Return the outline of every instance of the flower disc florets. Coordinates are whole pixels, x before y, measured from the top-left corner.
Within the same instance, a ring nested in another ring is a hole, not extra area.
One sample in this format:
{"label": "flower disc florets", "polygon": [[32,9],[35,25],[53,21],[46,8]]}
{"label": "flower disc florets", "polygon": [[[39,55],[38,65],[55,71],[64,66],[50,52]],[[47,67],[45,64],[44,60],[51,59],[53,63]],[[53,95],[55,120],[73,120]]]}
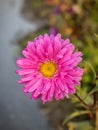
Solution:
{"label": "flower disc florets", "polygon": [[69,39],[63,40],[65,39],[62,39],[60,34],[57,34],[56,36],[45,34],[44,36],[40,36],[36,38],[33,42],[31,41],[28,42],[27,46],[23,52],[24,58],[21,58],[17,60],[17,64],[21,69],[22,70],[18,70],[17,73],[22,76],[21,80],[18,82],[26,85],[24,87],[23,89],[25,93],[32,93],[31,98],[34,99],[42,98],[43,102],[44,103],[48,101],[52,101],[52,100],[54,96],[56,100],[64,99],[65,95],[67,98],[70,94],[74,94],[76,91],[75,87],[76,85],[80,85],[80,81],[82,78],[83,73],[83,69],[79,68],[78,65],[82,60],[81,55],[82,57],[82,53],[80,52],[75,52],[75,46],[72,44],[71,44]]}

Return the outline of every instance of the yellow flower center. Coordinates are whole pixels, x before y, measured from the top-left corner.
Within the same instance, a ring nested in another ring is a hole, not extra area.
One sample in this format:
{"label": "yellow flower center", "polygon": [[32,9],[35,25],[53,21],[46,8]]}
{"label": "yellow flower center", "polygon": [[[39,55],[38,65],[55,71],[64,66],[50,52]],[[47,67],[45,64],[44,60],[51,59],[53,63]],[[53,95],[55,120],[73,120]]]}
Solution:
{"label": "yellow flower center", "polygon": [[51,62],[43,63],[41,64],[40,71],[44,76],[49,78],[53,77],[57,69],[57,68],[56,64],[50,61]]}

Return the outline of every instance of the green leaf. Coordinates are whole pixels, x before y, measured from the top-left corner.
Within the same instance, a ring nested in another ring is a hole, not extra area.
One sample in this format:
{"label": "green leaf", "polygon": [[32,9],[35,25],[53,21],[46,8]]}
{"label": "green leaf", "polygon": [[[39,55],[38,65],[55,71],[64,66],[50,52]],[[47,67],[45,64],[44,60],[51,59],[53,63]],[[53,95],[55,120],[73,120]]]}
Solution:
{"label": "green leaf", "polygon": [[[87,95],[89,91],[88,91],[88,89],[86,85],[84,85],[83,87],[80,87],[78,86],[78,87],[76,87],[76,92],[79,96],[86,104],[93,104],[93,99],[92,96],[89,96],[87,97]],[[78,107],[80,108],[81,107],[86,109],[87,107],[82,102],[80,102],[80,100],[75,95],[72,95],[71,99],[72,103],[74,103],[74,105],[78,108]],[[87,97],[87,98],[86,97]]]}
{"label": "green leaf", "polygon": [[98,34],[95,33],[94,35],[98,38]]}
{"label": "green leaf", "polygon": [[64,124],[68,122],[70,120],[81,115],[88,114],[92,112],[90,111],[87,110],[83,111],[76,111],[65,118],[64,122],[62,123]]}
{"label": "green leaf", "polygon": [[85,60],[83,62],[89,66],[93,73],[94,78],[93,76],[93,83],[95,81],[96,77],[96,73],[94,68],[91,63]]}
{"label": "green leaf", "polygon": [[95,87],[88,93],[86,98],[91,95],[95,92],[97,92],[98,90],[98,85],[95,86],[97,87]]}
{"label": "green leaf", "polygon": [[94,130],[94,128],[91,121],[84,121],[82,122],[77,122],[79,123],[73,122],[69,122],[68,124],[69,130],[86,130],[84,129],[89,130]]}

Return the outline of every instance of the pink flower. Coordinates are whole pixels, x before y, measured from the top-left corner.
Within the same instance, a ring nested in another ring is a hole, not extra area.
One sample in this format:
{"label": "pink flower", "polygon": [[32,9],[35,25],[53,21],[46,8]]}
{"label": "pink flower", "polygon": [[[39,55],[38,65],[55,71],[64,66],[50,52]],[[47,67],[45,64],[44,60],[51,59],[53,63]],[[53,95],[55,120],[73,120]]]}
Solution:
{"label": "pink flower", "polygon": [[24,88],[23,89],[25,93],[32,93],[31,95],[31,99],[37,99],[41,98],[43,100],[43,104],[44,103],[48,101],[52,101],[52,100],[54,96],[56,100],[64,99],[64,97],[69,97],[70,94],[74,94],[76,91],[75,87],[76,85],[80,85],[80,81],[82,78],[83,73],[83,69],[82,69],[77,66],[82,60],[81,55],[82,57],[82,53],[80,52],[75,52],[75,46],[72,44],[71,44],[69,39],[64,40],[62,39],[60,34],[58,34],[55,36],[46,34],[43,36],[41,35],[38,37],[33,41],[29,41],[27,46],[25,50],[24,49],[22,53],[24,56],[24,58],[21,58],[17,60],[17,64],[21,69],[22,70],[17,70],[17,74],[21,75],[22,77],[20,81],[18,82],[21,84],[25,84]]}

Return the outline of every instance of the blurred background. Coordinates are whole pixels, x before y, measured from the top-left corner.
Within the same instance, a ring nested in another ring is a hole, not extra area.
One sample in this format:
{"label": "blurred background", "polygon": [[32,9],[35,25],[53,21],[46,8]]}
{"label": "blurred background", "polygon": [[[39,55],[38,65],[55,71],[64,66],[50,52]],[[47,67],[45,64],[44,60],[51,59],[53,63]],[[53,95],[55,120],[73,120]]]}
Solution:
{"label": "blurred background", "polygon": [[[39,101],[37,102],[29,99],[29,97],[24,95],[22,90],[22,86],[18,85],[17,82],[20,77],[15,74],[16,66],[16,59],[21,55],[21,51],[26,45],[28,40],[33,40],[37,36],[41,34],[47,33],[56,35],[57,33],[61,33],[63,38],[70,37],[71,41],[79,50],[83,52],[83,58],[92,65],[97,74],[98,72],[98,0],[40,0],[0,0],[0,130],[54,130],[52,129],[61,130],[67,130],[66,126],[63,126],[62,123],[64,119],[73,109],[73,105],[66,99],[58,102],[54,101],[51,103],[47,103],[44,105]],[[91,82],[94,76],[93,72],[91,71],[91,67],[87,65],[81,65],[84,67],[85,73],[83,77],[81,88],[78,90],[81,96],[85,96],[85,94],[89,92],[92,88],[90,87],[92,83]],[[93,102],[90,97],[87,102]],[[76,101],[71,101],[74,102]]]}

